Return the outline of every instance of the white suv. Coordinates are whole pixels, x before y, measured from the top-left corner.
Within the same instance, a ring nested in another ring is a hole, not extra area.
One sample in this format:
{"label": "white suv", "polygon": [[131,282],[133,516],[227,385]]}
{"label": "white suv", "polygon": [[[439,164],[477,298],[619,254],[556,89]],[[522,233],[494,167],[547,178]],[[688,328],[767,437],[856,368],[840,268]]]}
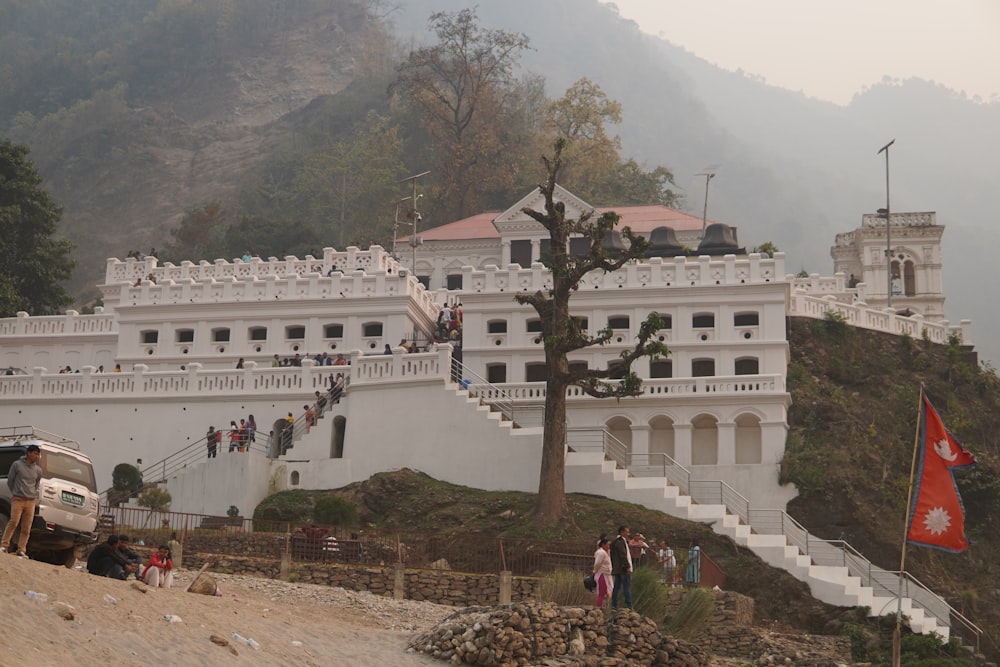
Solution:
{"label": "white suv", "polygon": [[40,492],[27,549],[29,556],[36,559],[72,567],[84,548],[97,540],[98,496],[91,459],[79,451],[79,444],[74,441],[27,426],[0,428],[0,532],[6,526],[10,515],[10,491],[5,481],[11,464],[25,454],[27,446],[33,444],[38,446],[41,454],[39,462],[43,472],[40,488]]}

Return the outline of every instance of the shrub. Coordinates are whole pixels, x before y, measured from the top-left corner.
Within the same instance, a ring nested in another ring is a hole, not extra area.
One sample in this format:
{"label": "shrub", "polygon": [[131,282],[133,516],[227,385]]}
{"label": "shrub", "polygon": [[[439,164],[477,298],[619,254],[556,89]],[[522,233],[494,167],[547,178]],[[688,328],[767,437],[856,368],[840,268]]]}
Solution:
{"label": "shrub", "polygon": [[843,339],[848,335],[850,328],[846,317],[842,314],[833,310],[827,310],[824,315],[824,325],[827,332],[837,339]]}
{"label": "shrub", "polygon": [[633,609],[637,612],[654,620],[658,625],[664,622],[668,605],[668,590],[661,582],[661,573],[659,567],[638,567],[633,571],[631,584],[633,603]]}
{"label": "shrub", "polygon": [[235,505],[231,505],[226,512],[228,517],[235,517],[239,516],[240,512],[239,508]]}
{"label": "shrub", "polygon": [[358,521],[358,510],[353,502],[332,494],[317,496],[313,510],[313,516],[316,523],[331,525],[356,525]]}
{"label": "shrub", "polygon": [[700,633],[705,627],[708,620],[714,612],[715,606],[714,600],[709,592],[701,588],[692,588],[684,597],[675,614],[666,622],[666,629],[669,634],[684,639],[689,639]]}
{"label": "shrub", "polygon": [[172,498],[169,492],[163,489],[156,487],[147,487],[138,496],[137,502],[140,507],[144,507],[154,511],[164,510],[169,509]]}
{"label": "shrub", "polygon": [[564,569],[560,569],[545,575],[542,579],[538,591],[538,599],[543,602],[552,602],[559,605],[572,606],[593,605],[596,597],[596,592],[587,591],[582,582],[584,574],[578,571]]}

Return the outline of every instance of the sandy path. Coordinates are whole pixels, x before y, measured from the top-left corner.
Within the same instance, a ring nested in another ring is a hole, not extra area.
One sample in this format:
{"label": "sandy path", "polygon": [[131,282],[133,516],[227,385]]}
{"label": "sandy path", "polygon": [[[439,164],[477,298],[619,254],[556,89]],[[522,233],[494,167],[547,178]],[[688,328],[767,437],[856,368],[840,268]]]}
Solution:
{"label": "sandy path", "polygon": [[[425,603],[403,602],[324,587],[219,575],[222,597],[211,597],[183,592],[193,573],[181,572],[175,589],[140,592],[130,583],[95,577],[82,572],[0,555],[0,665],[71,665],[75,667],[207,665],[220,664],[329,666],[334,665],[441,665],[437,660],[404,651],[409,637],[455,610]],[[227,647],[215,645],[208,638],[214,634],[230,638],[235,631],[260,643],[260,651],[237,645],[235,654]],[[61,602],[71,605],[78,615],[69,622],[58,615]],[[47,602],[33,601],[23,594],[26,589],[47,593]],[[163,617],[169,613],[182,617],[182,623],[168,623]],[[117,599],[117,605],[104,601],[105,593]]]}

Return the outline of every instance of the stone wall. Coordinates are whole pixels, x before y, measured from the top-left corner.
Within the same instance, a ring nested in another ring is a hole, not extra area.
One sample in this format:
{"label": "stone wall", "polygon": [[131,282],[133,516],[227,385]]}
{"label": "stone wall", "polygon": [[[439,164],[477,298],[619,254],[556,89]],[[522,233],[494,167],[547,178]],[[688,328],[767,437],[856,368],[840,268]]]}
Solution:
{"label": "stone wall", "polygon": [[291,562],[279,559],[184,552],[184,566],[189,569],[197,569],[207,562],[211,562],[208,572],[213,571],[271,578],[280,578],[356,591],[367,591],[377,595],[385,595],[452,606],[489,605],[527,600],[536,597],[539,579],[524,577],[509,577],[509,601],[504,593],[502,580],[505,575],[489,574],[470,574],[438,570],[413,570],[390,565],[382,567],[359,566],[336,563]]}

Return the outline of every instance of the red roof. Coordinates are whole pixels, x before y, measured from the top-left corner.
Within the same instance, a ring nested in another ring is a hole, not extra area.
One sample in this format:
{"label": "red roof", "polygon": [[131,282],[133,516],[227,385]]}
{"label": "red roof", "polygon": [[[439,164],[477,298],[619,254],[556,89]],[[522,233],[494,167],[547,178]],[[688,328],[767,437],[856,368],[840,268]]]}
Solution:
{"label": "red roof", "polygon": [[[700,230],[702,226],[702,218],[660,205],[632,206],[597,208],[598,213],[614,211],[622,217],[617,229],[628,225],[636,233],[647,234],[657,227],[664,226],[672,227],[675,231]],[[444,241],[474,239],[496,239],[500,236],[492,222],[500,213],[495,211],[480,214],[427,230],[418,230],[418,234],[426,241]],[[401,237],[400,242],[409,238]]]}

